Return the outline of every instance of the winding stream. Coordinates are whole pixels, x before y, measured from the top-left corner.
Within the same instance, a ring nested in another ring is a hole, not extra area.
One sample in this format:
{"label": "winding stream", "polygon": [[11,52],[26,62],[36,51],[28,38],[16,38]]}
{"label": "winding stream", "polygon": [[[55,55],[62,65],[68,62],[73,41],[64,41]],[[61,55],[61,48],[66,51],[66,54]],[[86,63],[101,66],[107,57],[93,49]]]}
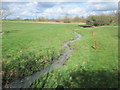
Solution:
{"label": "winding stream", "polygon": [[15,81],[9,84],[9,87],[12,88],[29,88],[29,87],[33,82],[34,84],[34,81],[40,77],[41,77],[45,74],[55,69],[62,67],[63,65],[69,57],[71,55],[72,51],[69,45],[71,43],[75,41],[76,41],[82,37],[79,33],[75,32],[73,33],[76,33],[78,37],[72,40],[65,42],[63,46],[66,48],[62,55],[57,59],[53,60],[53,63],[46,68],[31,75],[24,78],[20,80]]}

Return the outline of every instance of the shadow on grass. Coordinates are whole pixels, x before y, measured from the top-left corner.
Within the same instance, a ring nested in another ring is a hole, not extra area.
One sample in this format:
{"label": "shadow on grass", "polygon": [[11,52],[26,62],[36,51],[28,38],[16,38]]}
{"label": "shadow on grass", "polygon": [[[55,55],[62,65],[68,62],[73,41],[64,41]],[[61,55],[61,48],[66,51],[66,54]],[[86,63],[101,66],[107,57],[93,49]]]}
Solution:
{"label": "shadow on grass", "polygon": [[15,33],[21,30],[10,30],[9,31],[5,31],[3,32],[7,34],[10,33]]}
{"label": "shadow on grass", "polygon": [[71,87],[75,87],[88,88],[118,88],[118,73],[114,71],[115,72],[111,72],[104,70],[95,70],[97,71],[82,70],[80,71],[79,69],[78,71],[71,73],[70,76],[72,77],[71,82],[72,83],[75,85],[69,84]]}
{"label": "shadow on grass", "polygon": [[92,45],[91,48],[95,49],[94,45],[93,47]]}

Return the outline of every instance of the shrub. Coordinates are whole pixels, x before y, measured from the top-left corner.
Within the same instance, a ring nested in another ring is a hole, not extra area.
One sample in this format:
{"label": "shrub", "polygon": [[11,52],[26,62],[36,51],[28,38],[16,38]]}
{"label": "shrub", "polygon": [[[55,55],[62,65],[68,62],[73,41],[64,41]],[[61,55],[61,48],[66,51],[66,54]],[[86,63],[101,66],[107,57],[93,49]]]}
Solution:
{"label": "shrub", "polygon": [[65,23],[70,23],[72,22],[67,20],[65,21],[63,22]]}
{"label": "shrub", "polygon": [[93,15],[95,16],[90,16],[87,18],[87,22],[85,22],[89,25],[99,26],[106,25],[110,25],[112,23],[113,19],[113,17],[109,15]]}

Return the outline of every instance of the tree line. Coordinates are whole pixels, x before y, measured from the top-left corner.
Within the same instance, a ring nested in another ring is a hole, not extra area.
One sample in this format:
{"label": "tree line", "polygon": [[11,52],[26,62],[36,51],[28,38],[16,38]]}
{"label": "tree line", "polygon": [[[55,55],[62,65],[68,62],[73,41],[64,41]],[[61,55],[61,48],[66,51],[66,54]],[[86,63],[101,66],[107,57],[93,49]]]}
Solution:
{"label": "tree line", "polygon": [[[23,19],[21,18],[11,19],[12,21],[16,20],[17,21],[34,21],[47,22],[57,22],[70,23],[77,23],[81,22],[85,23],[86,22],[85,18],[79,17],[77,16],[72,18],[68,16],[64,16],[66,17],[60,18],[60,17],[56,19],[52,18],[54,19],[51,19],[43,17],[39,17],[32,19]],[[11,20],[9,19],[4,19],[7,20]]]}
{"label": "tree line", "polygon": [[[49,22],[56,22],[71,23],[86,23],[88,25],[98,26],[107,25],[118,25],[120,21],[119,19],[120,15],[120,11],[119,10],[110,14],[106,14],[96,15],[91,15],[86,18],[80,17],[79,16],[73,17],[73,18],[66,14],[63,18],[62,16],[62,18],[58,16],[58,18],[56,19],[50,19],[43,17],[38,17],[34,19],[24,19],[20,18],[12,19],[10,20],[26,21],[32,21],[30,20],[34,21]],[[7,11],[0,11],[0,15],[1,14],[3,20],[8,20],[7,17],[12,14],[13,13],[11,13]]]}

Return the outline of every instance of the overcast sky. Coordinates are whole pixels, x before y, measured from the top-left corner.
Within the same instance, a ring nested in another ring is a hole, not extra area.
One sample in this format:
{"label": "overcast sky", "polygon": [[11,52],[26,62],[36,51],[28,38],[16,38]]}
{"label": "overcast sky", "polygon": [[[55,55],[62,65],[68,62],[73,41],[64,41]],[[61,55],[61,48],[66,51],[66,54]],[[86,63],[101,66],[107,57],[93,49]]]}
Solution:
{"label": "overcast sky", "polygon": [[12,12],[12,15],[7,18],[18,18],[16,17],[23,18],[29,18],[34,19],[32,18],[40,17],[53,18],[64,17],[66,14],[72,17],[78,16],[82,17],[80,16],[86,17],[90,15],[105,14],[110,13],[117,10],[118,8],[118,2],[113,1],[109,2],[102,2],[104,1],[99,2],[95,2],[95,0],[89,0],[86,2],[36,2],[38,1],[34,2],[3,2],[3,9],[10,10],[8,11]]}

